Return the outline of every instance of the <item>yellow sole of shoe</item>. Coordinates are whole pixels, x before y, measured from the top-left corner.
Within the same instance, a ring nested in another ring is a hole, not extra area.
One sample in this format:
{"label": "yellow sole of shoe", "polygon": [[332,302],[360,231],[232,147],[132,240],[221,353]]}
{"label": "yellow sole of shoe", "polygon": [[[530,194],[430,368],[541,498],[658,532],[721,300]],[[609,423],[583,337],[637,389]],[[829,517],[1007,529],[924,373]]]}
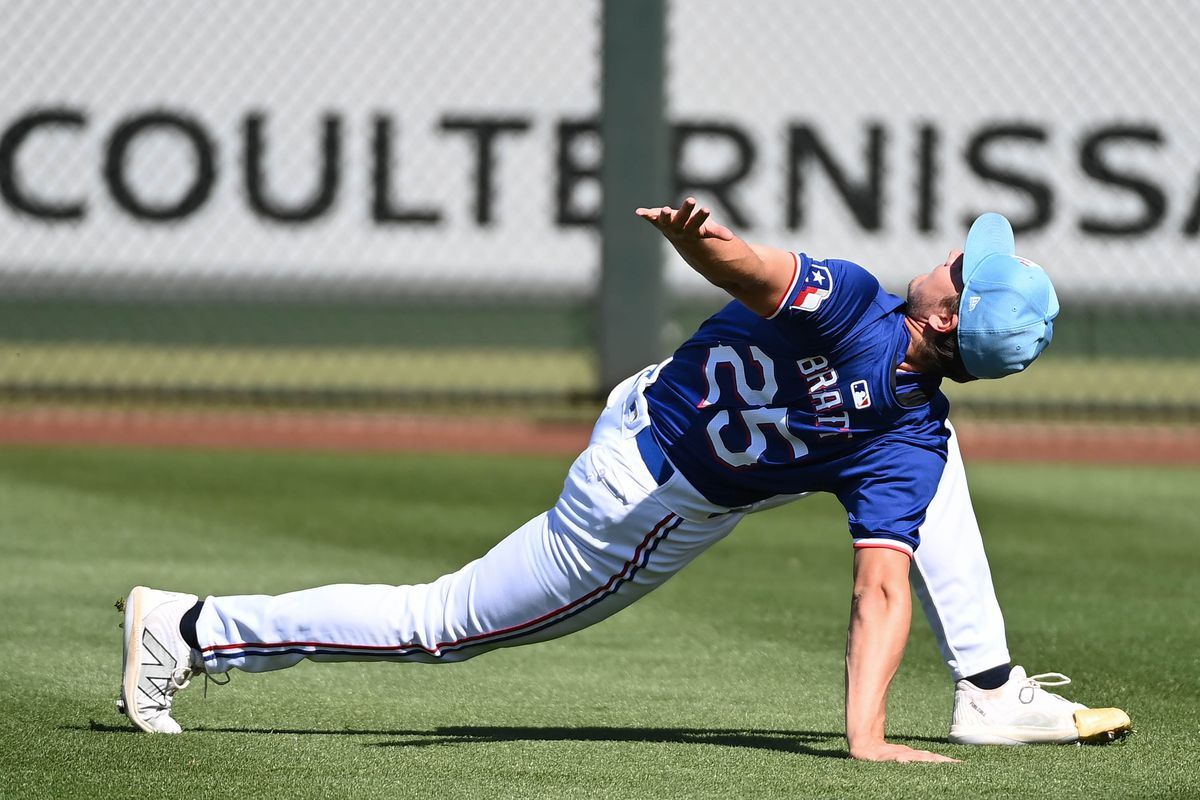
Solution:
{"label": "yellow sole of shoe", "polygon": [[1079,735],[1079,742],[1107,742],[1126,735],[1131,732],[1131,719],[1123,710],[1115,708],[1095,708],[1076,711],[1074,715],[1076,727]]}

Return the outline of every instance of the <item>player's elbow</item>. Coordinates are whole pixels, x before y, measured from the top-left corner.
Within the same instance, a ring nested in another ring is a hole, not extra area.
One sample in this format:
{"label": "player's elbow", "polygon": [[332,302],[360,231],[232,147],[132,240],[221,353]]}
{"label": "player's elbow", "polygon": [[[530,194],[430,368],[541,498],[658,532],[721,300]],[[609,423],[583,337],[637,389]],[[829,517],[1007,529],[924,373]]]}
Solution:
{"label": "player's elbow", "polygon": [[852,614],[879,612],[907,603],[910,589],[907,580],[902,581],[890,577],[884,578],[872,577],[855,581],[852,594]]}
{"label": "player's elbow", "polygon": [[732,295],[736,296],[741,286],[740,282],[726,277],[707,276],[708,281],[718,288]]}
{"label": "player's elbow", "polygon": [[862,596],[866,598],[878,597],[887,598],[894,597],[902,592],[907,592],[909,588],[907,583],[896,581],[890,581],[886,582],[877,582],[865,584],[856,584],[854,591],[855,596]]}

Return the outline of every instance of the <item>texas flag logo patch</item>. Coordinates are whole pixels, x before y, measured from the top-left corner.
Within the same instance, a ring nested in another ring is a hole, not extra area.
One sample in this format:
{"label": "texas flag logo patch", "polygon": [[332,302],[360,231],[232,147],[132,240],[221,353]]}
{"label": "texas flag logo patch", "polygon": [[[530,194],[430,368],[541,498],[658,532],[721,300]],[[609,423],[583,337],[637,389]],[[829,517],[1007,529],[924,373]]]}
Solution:
{"label": "texas flag logo patch", "polygon": [[828,268],[816,263],[811,263],[805,275],[802,287],[791,304],[792,307],[802,311],[811,312],[817,310],[822,302],[831,294],[833,286],[832,274]]}

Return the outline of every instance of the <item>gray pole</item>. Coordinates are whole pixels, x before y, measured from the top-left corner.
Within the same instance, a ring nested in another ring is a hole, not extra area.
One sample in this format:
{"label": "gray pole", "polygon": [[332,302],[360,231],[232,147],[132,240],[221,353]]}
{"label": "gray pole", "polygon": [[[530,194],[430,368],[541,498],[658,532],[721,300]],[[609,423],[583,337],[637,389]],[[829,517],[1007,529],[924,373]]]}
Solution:
{"label": "gray pole", "polygon": [[601,233],[601,272],[599,298],[598,331],[601,388],[606,391],[634,371],[663,357],[662,332],[667,312],[660,235],[632,213],[636,207],[669,204],[668,135],[665,94],[665,0],[603,0],[601,133],[603,141]]}

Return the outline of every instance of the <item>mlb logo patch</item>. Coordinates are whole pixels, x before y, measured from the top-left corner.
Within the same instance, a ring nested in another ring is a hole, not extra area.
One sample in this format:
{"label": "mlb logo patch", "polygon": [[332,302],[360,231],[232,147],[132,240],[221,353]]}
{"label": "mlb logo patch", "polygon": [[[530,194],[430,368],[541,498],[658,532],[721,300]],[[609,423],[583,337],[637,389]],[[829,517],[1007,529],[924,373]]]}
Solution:
{"label": "mlb logo patch", "polygon": [[831,273],[827,267],[816,263],[811,263],[805,276],[801,290],[793,301],[791,306],[800,310],[810,312],[817,310],[824,299],[830,296],[833,286],[833,281]]}
{"label": "mlb logo patch", "polygon": [[869,392],[868,385],[866,380],[858,380],[850,383],[850,388],[853,401],[854,407],[859,410],[865,409],[871,406],[871,400]]}

